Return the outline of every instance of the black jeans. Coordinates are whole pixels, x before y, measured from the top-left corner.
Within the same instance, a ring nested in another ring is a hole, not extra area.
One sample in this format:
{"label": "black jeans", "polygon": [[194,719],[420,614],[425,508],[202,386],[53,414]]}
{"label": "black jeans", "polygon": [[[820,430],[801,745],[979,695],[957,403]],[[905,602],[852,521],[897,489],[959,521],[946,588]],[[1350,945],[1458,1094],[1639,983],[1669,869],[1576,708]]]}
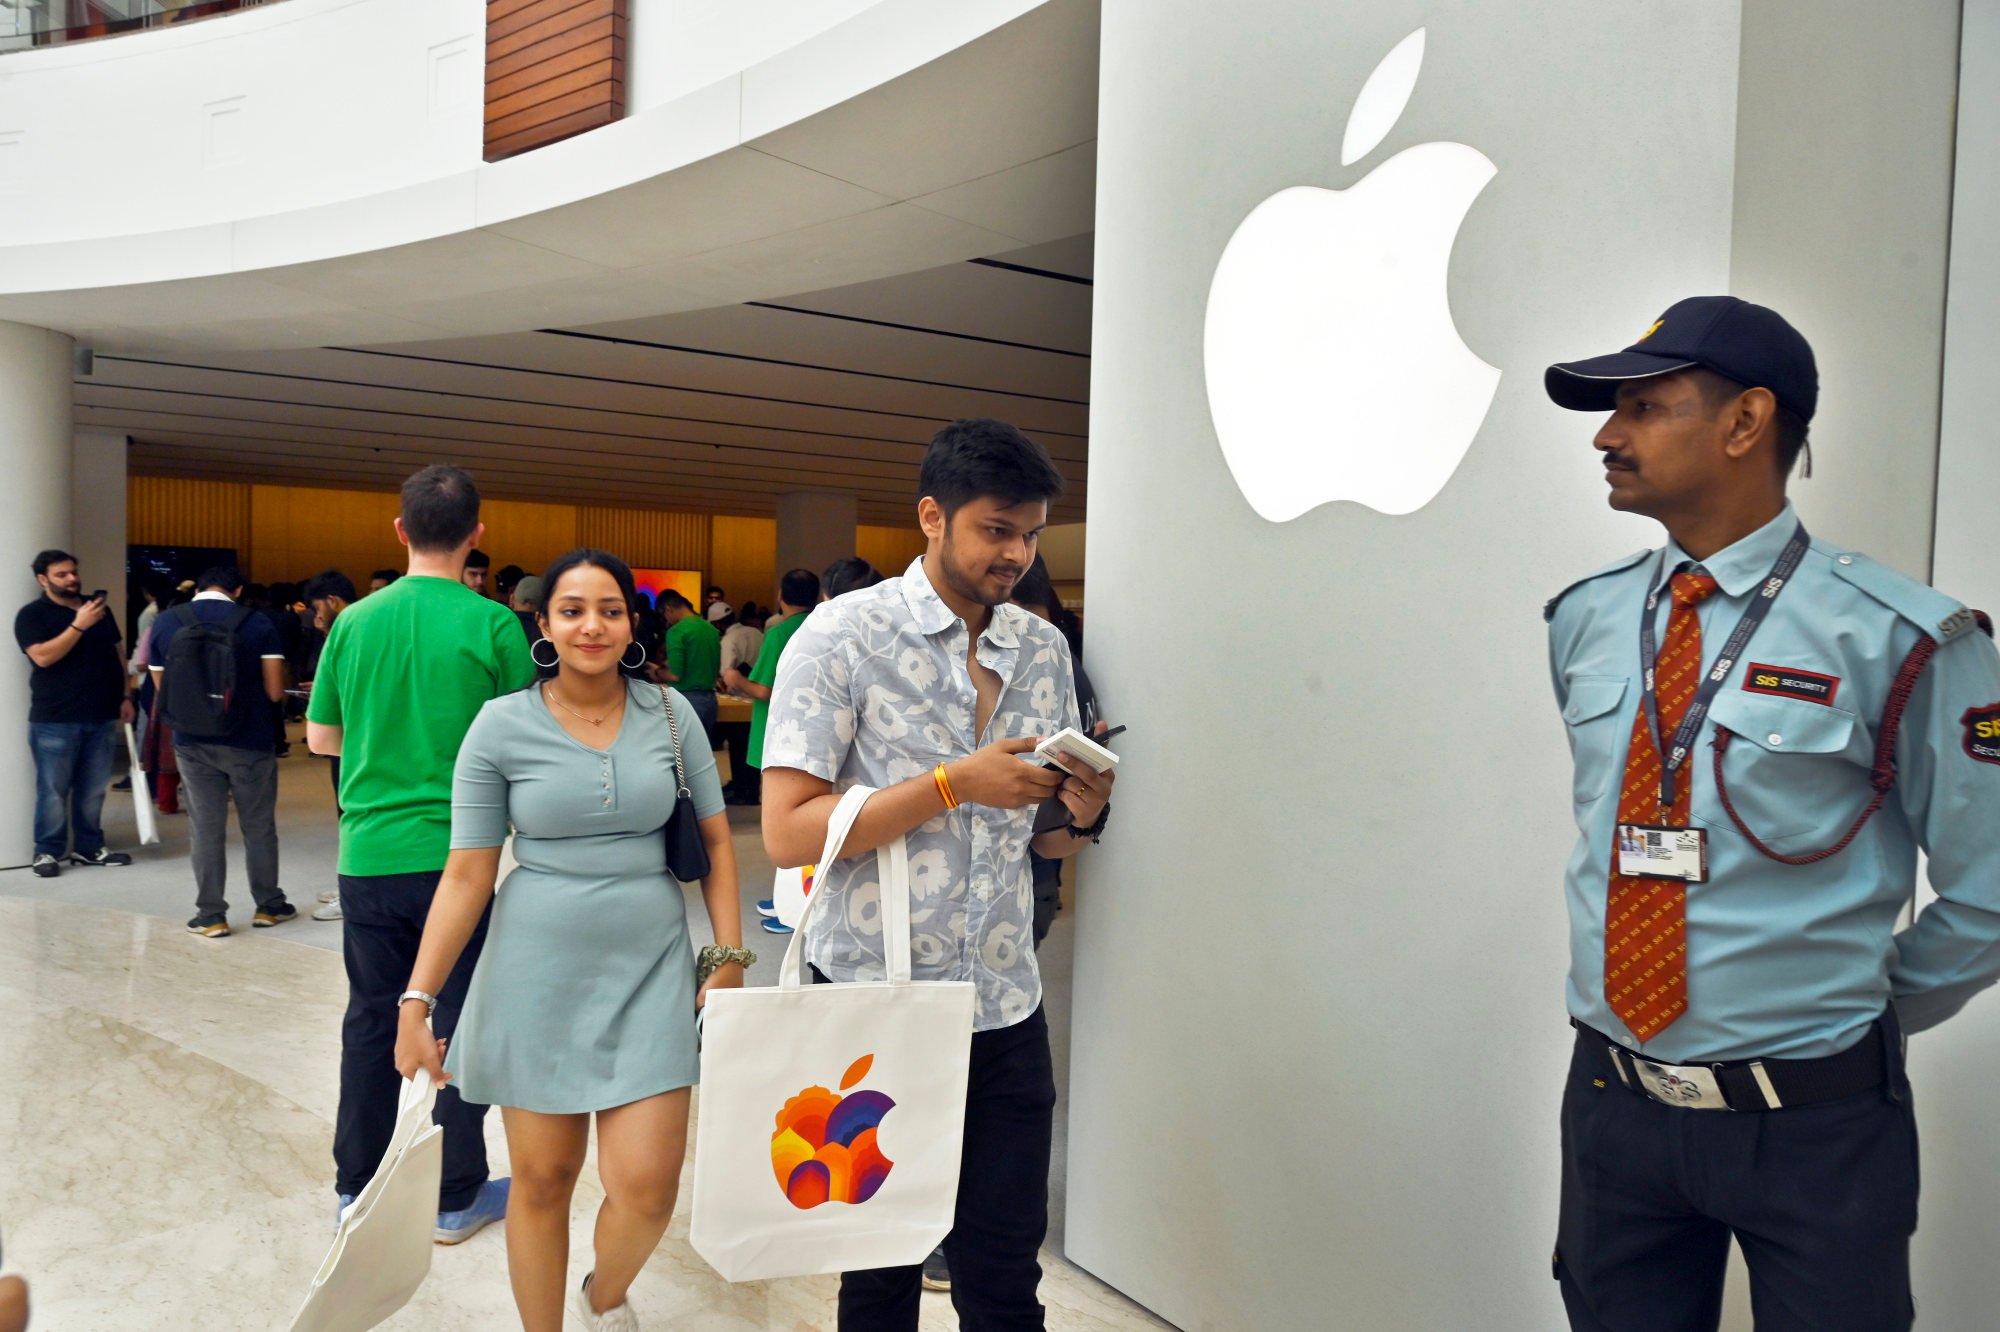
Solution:
{"label": "black jeans", "polygon": [[750,724],[746,722],[719,723],[717,728],[728,752],[731,776],[728,789],[729,793],[754,803],[760,793],[760,772],[749,764],[749,738]]}
{"label": "black jeans", "polygon": [[[1025,1332],[1046,1326],[1037,1294],[1041,1273],[1037,1254],[1046,1235],[1055,1086],[1046,1017],[1040,1007],[1027,1019],[1011,1027],[973,1034],[960,1182],[953,1230],[943,1244],[952,1275],[952,1298],[963,1332]],[[918,1266],[843,1273],[840,1290],[838,1326],[842,1332],[915,1332],[919,1318],[922,1268]]]}
{"label": "black jeans", "polygon": [[1884,1087],[1816,1104],[1759,1112],[1699,1111],[1668,1107],[1624,1086],[1590,1038],[1579,1039],[1563,1101],[1561,1210],[1555,1268],[1573,1332],[1713,1332],[1720,1320],[1726,1263],[1732,1234],[1746,1255],[1757,1332],[1903,1332],[1913,1324],[1908,1245],[1916,1224],[1919,1180],[1916,1126],[1892,1027],[1889,1068]]}
{"label": "black jeans", "polygon": [[[344,921],[343,949],[350,992],[343,1028],[340,1094],[334,1148],[337,1192],[356,1196],[377,1170],[393,1132],[401,1081],[393,1063],[398,1021],[397,996],[405,991],[416,957],[424,923],[442,871],[378,876],[338,876]],[[484,1129],[487,1106],[463,1102],[454,1086],[439,1090],[433,1118],[444,1130],[439,1211],[457,1211],[471,1204],[489,1175]],[[448,1040],[454,1031],[487,930],[490,906],[440,993],[432,1022],[436,1036]]]}

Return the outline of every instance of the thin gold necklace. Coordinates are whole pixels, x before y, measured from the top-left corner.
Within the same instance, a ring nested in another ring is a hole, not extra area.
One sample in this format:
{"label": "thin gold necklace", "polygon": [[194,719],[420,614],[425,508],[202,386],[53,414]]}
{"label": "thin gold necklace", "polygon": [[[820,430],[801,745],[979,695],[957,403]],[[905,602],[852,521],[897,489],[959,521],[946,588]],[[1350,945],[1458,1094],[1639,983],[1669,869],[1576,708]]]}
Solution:
{"label": "thin gold necklace", "polygon": [[600,726],[621,710],[623,705],[623,699],[601,718],[591,718],[570,707],[555,695],[552,682],[544,682],[543,691],[545,698],[572,715],[594,726]]}

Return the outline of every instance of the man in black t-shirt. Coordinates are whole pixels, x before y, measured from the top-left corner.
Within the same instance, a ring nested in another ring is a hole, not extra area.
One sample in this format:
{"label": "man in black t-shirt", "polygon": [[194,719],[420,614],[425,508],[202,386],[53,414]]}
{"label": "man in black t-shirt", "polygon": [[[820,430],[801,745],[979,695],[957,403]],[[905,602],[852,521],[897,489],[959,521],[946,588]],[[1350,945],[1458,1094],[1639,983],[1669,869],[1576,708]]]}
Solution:
{"label": "man in black t-shirt", "polygon": [[101,597],[85,598],[75,556],[53,549],[40,552],[31,566],[45,595],[18,611],[15,627],[17,642],[31,663],[30,741],[37,772],[34,873],[40,877],[57,877],[65,856],[73,864],[99,866],[128,865],[132,857],[106,849],[100,819],[104,797],[115,767],[118,723],[134,720],[116,622]]}

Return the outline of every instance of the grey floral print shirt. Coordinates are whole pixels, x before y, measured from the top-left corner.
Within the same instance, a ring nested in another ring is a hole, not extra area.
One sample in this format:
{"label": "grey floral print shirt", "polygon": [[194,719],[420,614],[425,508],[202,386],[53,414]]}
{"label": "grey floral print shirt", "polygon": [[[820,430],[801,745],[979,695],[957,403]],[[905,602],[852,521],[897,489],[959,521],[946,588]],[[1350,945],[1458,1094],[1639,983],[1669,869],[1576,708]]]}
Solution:
{"label": "grey floral print shirt", "polygon": [[[926,773],[998,739],[1048,735],[1079,723],[1069,648],[1056,628],[1011,604],[997,607],[977,649],[979,659],[1004,685],[984,735],[975,737],[976,693],[966,666],[968,628],[936,594],[918,558],[903,575],[818,606],[788,644],[778,667],[765,738],[763,768],[799,768],[844,790],[857,784],[881,789]],[[1032,874],[1028,855],[1036,809],[1008,810],[965,804],[910,831],[913,973],[917,979],[973,981],[978,994],[975,1030],[1009,1027],[1031,1015],[1042,999],[1032,935]],[[877,859],[871,854],[817,869],[813,896],[829,895],[812,913],[805,958],[832,980],[881,979],[885,973]]]}

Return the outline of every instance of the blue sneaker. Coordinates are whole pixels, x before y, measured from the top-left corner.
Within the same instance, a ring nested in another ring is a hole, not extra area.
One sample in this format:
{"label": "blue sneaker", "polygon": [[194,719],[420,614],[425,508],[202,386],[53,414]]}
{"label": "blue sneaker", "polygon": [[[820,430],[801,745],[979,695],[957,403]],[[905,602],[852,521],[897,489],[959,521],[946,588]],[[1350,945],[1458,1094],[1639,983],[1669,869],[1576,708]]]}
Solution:
{"label": "blue sneaker", "polygon": [[794,932],[792,928],[783,924],[774,917],[766,917],[761,922],[762,927],[765,932],[775,935],[789,935]]}
{"label": "blue sneaker", "polygon": [[506,1213],[510,1190],[511,1179],[487,1180],[469,1207],[456,1211],[439,1213],[434,1234],[435,1243],[445,1245],[455,1245],[464,1242],[490,1223],[502,1220]]}
{"label": "blue sneaker", "polygon": [[756,902],[756,909],[761,916],[768,918],[776,917],[777,913],[774,901],[769,898]]}
{"label": "blue sneaker", "polygon": [[357,1195],[339,1194],[336,1211],[336,1228],[337,1230],[346,1211],[354,1202]]}

